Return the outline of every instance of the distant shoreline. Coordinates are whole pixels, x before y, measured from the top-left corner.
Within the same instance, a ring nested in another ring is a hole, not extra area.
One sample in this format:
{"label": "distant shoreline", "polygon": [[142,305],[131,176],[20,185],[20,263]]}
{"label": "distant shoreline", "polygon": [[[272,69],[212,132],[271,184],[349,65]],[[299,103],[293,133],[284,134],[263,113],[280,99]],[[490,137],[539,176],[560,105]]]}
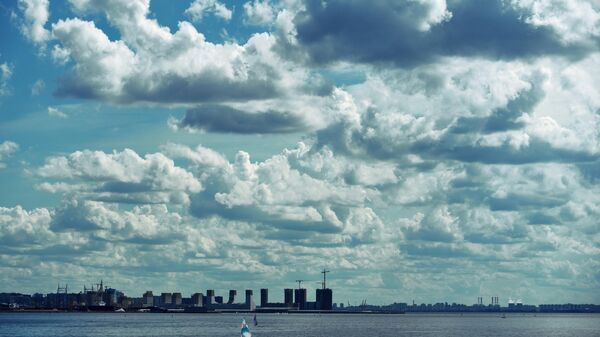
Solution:
{"label": "distant shoreline", "polygon": [[207,312],[161,311],[144,312],[134,311],[119,312],[111,311],[79,311],[59,310],[47,309],[33,310],[24,310],[0,311],[0,315],[13,313],[20,314],[38,313],[59,314],[69,314],[73,313],[82,314],[172,314],[216,315],[223,314],[239,314],[284,315],[288,314],[321,315],[323,314],[328,315],[392,315],[454,315],[458,316],[469,315],[484,315],[488,316],[493,315],[504,314],[508,316],[525,316],[546,315],[579,314],[591,314],[600,315],[600,312],[582,312],[578,311],[570,312],[379,312],[367,311],[363,312],[357,311],[325,311],[321,312],[317,311],[303,311],[277,312],[236,311],[211,311]]}

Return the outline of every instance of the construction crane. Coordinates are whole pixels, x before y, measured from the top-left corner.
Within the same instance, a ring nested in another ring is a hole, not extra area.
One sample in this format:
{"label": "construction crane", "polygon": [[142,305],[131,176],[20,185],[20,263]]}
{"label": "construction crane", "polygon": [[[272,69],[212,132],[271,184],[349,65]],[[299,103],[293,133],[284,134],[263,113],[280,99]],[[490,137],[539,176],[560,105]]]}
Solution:
{"label": "construction crane", "polygon": [[323,269],[324,270],[320,272],[323,274],[323,278],[322,287],[324,289],[326,289],[326,274],[330,272],[329,270]]}

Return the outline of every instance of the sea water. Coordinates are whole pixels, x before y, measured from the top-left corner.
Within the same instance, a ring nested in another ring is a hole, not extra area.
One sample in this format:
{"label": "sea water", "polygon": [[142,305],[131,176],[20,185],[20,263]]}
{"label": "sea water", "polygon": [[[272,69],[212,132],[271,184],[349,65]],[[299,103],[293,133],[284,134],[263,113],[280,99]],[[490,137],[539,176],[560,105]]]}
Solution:
{"label": "sea water", "polygon": [[[496,336],[517,337],[524,336],[569,337],[585,337],[600,336],[600,314],[507,314],[505,319],[499,314],[473,314],[414,314],[396,315],[280,314],[257,314],[258,326],[249,325],[254,337],[341,337],[456,336]],[[119,336],[127,337],[138,336],[149,337],[168,336],[221,337],[240,336],[240,322],[245,318],[247,322],[252,322],[253,314],[205,314],[131,313],[0,313],[0,336],[21,337],[49,336],[80,337]]]}

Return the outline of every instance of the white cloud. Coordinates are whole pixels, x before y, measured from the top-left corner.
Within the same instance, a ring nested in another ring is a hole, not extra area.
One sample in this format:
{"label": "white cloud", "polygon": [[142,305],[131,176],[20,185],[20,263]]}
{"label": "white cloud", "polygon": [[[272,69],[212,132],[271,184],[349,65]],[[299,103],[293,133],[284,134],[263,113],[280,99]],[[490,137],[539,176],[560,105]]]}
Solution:
{"label": "white cloud", "polygon": [[[423,12],[427,13],[421,19],[417,26],[421,31],[426,31],[430,30],[432,26],[439,24],[452,18],[452,14],[447,8],[446,0],[419,0],[414,2],[418,4],[425,8],[425,10],[421,9],[415,11],[420,14]],[[408,11],[409,14],[414,14],[410,12],[412,11]]]}
{"label": "white cloud", "polygon": [[[207,189],[191,197],[191,212],[205,218],[214,214],[230,219],[262,222],[276,229],[302,231],[319,235],[318,241],[341,243],[345,242],[364,243],[380,235],[382,223],[375,212],[365,205],[379,198],[379,194],[373,186],[390,184],[396,181],[393,168],[383,164],[371,165],[335,157],[327,148],[314,153],[302,142],[296,149],[287,150],[262,162],[252,163],[248,153],[240,151],[231,163],[222,156],[201,146],[194,150],[181,145],[169,144],[164,149],[169,155],[190,160],[193,164],[192,170]],[[347,176],[349,183],[339,177]],[[312,240],[307,238],[306,244]]]}
{"label": "white cloud", "polygon": [[199,192],[202,188],[200,183],[191,173],[175,165],[173,161],[160,153],[148,154],[142,157],[130,149],[126,149],[121,152],[106,153],[97,151],[78,151],[67,156],[51,157],[47,159],[44,165],[37,170],[37,174],[44,178],[59,179],[75,182],[70,190],[63,185],[60,189],[55,189],[50,185],[39,186],[44,190],[51,191],[71,191],[80,185],[81,189],[77,190],[76,195],[99,200],[147,203],[188,203],[188,193]]}
{"label": "white cloud", "polygon": [[462,239],[461,234],[459,230],[457,218],[452,215],[446,206],[442,206],[431,210],[425,215],[417,213],[413,219],[413,221],[405,222],[403,231],[408,239],[429,241],[446,242],[450,242]]}
{"label": "white cloud", "polygon": [[578,1],[560,0],[512,0],[510,4],[526,13],[525,21],[535,26],[549,27],[555,31],[561,38],[564,43],[585,43],[594,44],[597,39],[600,35],[600,5],[597,1],[591,0]]}
{"label": "white cloud", "polygon": [[[336,265],[336,273],[346,281],[333,285],[343,293],[366,285],[353,270],[381,275],[377,285],[384,292],[399,286],[424,294],[439,286],[461,292],[465,279],[458,276],[447,276],[442,284],[434,280],[421,289],[417,284],[447,271],[449,259],[453,267],[482,276],[473,282],[492,287],[502,286],[487,275],[502,279],[508,274],[531,280],[530,270],[534,264],[540,269],[536,275],[555,275],[558,281],[569,270],[582,276],[575,286],[585,286],[593,277],[586,259],[596,254],[597,224],[588,220],[599,215],[597,186],[590,187],[574,165],[559,163],[516,165],[498,165],[448,162],[429,167],[417,159],[400,163],[340,155],[327,147],[317,148],[304,143],[259,162],[253,162],[248,153],[240,152],[232,162],[214,150],[201,146],[194,148],[172,143],[162,147],[162,152],[143,158],[128,150],[111,154],[87,151],[49,159],[38,171],[39,177],[59,180],[39,187],[76,196],[53,211],[43,228],[76,241],[78,259],[68,263],[85,265],[89,260],[100,261],[108,268],[123,270],[152,267],[154,271],[169,271],[181,275],[200,268],[211,282],[220,282],[212,278],[225,273],[232,280],[251,269],[259,273],[273,273],[271,278],[284,280],[300,271],[297,266],[316,265]],[[191,178],[204,189],[187,190],[190,214],[177,205],[167,206],[155,196],[160,191],[175,191],[190,185]],[[112,202],[128,203],[132,200],[124,196],[145,185],[155,186],[147,192],[156,203],[124,207]],[[101,199],[102,184],[131,183],[131,189],[120,189],[121,198]],[[165,171],[151,169],[154,161],[171,162],[170,156],[183,164]],[[25,249],[21,253],[32,257],[36,251]],[[403,277],[407,275],[428,275],[411,280]],[[65,251],[45,242],[46,249]],[[523,296],[536,297],[532,291],[524,291]],[[146,249],[131,249],[132,245],[151,247]],[[187,282],[180,278],[173,287]],[[66,258],[53,255],[50,260]]]}
{"label": "white cloud", "polygon": [[15,152],[19,149],[19,145],[17,143],[10,141],[5,141],[1,143],[0,144],[0,169],[4,168],[7,165],[2,161],[5,159]]}
{"label": "white cloud", "polygon": [[[517,62],[493,62],[460,58],[447,59],[443,62],[390,73],[371,73],[366,82],[346,87],[343,95],[338,94],[338,105],[331,105],[324,115],[331,117],[329,125],[317,132],[319,144],[331,146],[335,151],[362,157],[407,161],[411,155],[425,159],[439,160],[440,156],[467,162],[472,161],[515,163],[543,161],[566,161],[570,160],[591,161],[600,149],[596,135],[600,127],[600,120],[596,112],[598,108],[592,76],[583,75],[584,69],[597,62],[593,54],[580,62],[571,64],[566,72],[561,59],[544,59],[532,64]],[[572,113],[577,113],[580,118],[568,118]],[[576,89],[569,83],[578,83]],[[494,148],[493,154],[486,148]],[[587,95],[574,94],[581,91]]]}
{"label": "white cloud", "polygon": [[176,33],[171,33],[168,27],[161,26],[156,20],[148,18],[149,4],[144,1],[135,1],[127,5],[119,1],[114,0],[106,3],[74,2],[75,9],[83,13],[92,12],[103,12],[121,34],[121,40],[112,41],[91,22],[74,19],[60,20],[52,25],[53,34],[61,44],[53,49],[53,56],[61,63],[69,56],[75,62],[74,73],[59,83],[58,94],[100,99],[123,103],[139,102],[184,103],[215,101],[220,102],[258,100],[279,97],[285,93],[305,90],[312,80],[305,69],[283,59],[273,50],[276,40],[274,36],[268,33],[255,34],[243,45],[232,43],[217,44],[206,41],[205,36],[194,28],[189,22],[180,21]]}
{"label": "white cloud", "polygon": [[216,2],[214,6],[214,11],[217,16],[225,20],[230,20],[232,17],[233,12],[229,9],[223,4],[222,3]]}
{"label": "white cloud", "polygon": [[256,25],[268,25],[274,23],[275,15],[275,11],[273,7],[269,2],[269,0],[254,0],[245,3],[243,7],[246,18],[245,21],[247,24]]}
{"label": "white cloud", "polygon": [[47,42],[51,37],[51,33],[47,30],[44,27],[49,17],[49,0],[18,0],[19,9],[23,12],[25,22],[21,25],[21,30],[24,35],[35,44],[41,45]]}
{"label": "white cloud", "polygon": [[185,11],[185,14],[189,15],[194,22],[201,22],[206,12],[207,13],[212,13],[217,16],[227,21],[231,19],[233,14],[232,10],[228,9],[224,4],[216,0],[194,0],[190,5]]}
{"label": "white cloud", "polygon": [[11,92],[9,87],[8,84],[9,79],[12,77],[13,70],[13,66],[7,63],[4,63],[0,64],[0,97],[9,95]]}
{"label": "white cloud", "polygon": [[49,117],[50,116],[60,118],[65,119],[63,118],[68,118],[68,115],[62,111],[57,108],[53,107],[48,107],[47,109]]}
{"label": "white cloud", "polygon": [[119,95],[124,85],[125,79],[130,73],[135,63],[134,54],[122,41],[113,42],[100,30],[96,28],[94,23],[75,19],[69,19],[65,21],[61,20],[52,25],[54,34],[63,44],[63,50],[78,62],[75,66],[75,70],[88,88],[81,88],[81,90],[94,90],[96,95],[104,96]]}
{"label": "white cloud", "polygon": [[152,205],[136,206],[130,211],[120,210],[117,205],[91,201],[79,201],[73,200],[61,206],[57,211],[52,223],[53,230],[58,231],[96,231],[96,235],[100,238],[112,241],[129,241],[152,244],[166,244],[183,239],[185,235],[182,224],[182,217],[177,213],[170,213],[165,205]]}
{"label": "white cloud", "polygon": [[31,94],[32,96],[36,96],[40,95],[42,91],[43,91],[45,86],[45,82],[41,79],[37,79],[32,86],[31,90]]}
{"label": "white cloud", "polygon": [[27,211],[20,206],[13,207],[15,208],[0,207],[0,241],[4,245],[12,246],[27,245],[31,246],[51,241],[55,237],[49,228],[49,224],[51,219],[51,213],[48,209],[42,208],[35,209],[31,211]]}

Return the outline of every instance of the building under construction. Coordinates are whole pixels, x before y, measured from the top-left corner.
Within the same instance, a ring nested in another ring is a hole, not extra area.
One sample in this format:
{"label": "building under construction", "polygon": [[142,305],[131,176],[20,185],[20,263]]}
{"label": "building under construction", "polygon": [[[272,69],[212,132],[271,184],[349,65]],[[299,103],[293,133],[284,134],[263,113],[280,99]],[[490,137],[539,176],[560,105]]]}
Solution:
{"label": "building under construction", "polygon": [[330,271],[324,269],[321,273],[323,274],[323,279],[320,288],[316,289],[315,294],[315,301],[308,301],[307,294],[307,289],[302,287],[302,284],[308,280],[296,280],[299,286],[295,289],[288,288],[284,290],[284,303],[274,303],[268,301],[268,289],[265,288],[261,289],[261,302],[260,306],[257,310],[265,312],[272,311],[328,311],[332,310],[333,301],[332,290],[327,287],[327,283],[326,274],[330,272]]}

